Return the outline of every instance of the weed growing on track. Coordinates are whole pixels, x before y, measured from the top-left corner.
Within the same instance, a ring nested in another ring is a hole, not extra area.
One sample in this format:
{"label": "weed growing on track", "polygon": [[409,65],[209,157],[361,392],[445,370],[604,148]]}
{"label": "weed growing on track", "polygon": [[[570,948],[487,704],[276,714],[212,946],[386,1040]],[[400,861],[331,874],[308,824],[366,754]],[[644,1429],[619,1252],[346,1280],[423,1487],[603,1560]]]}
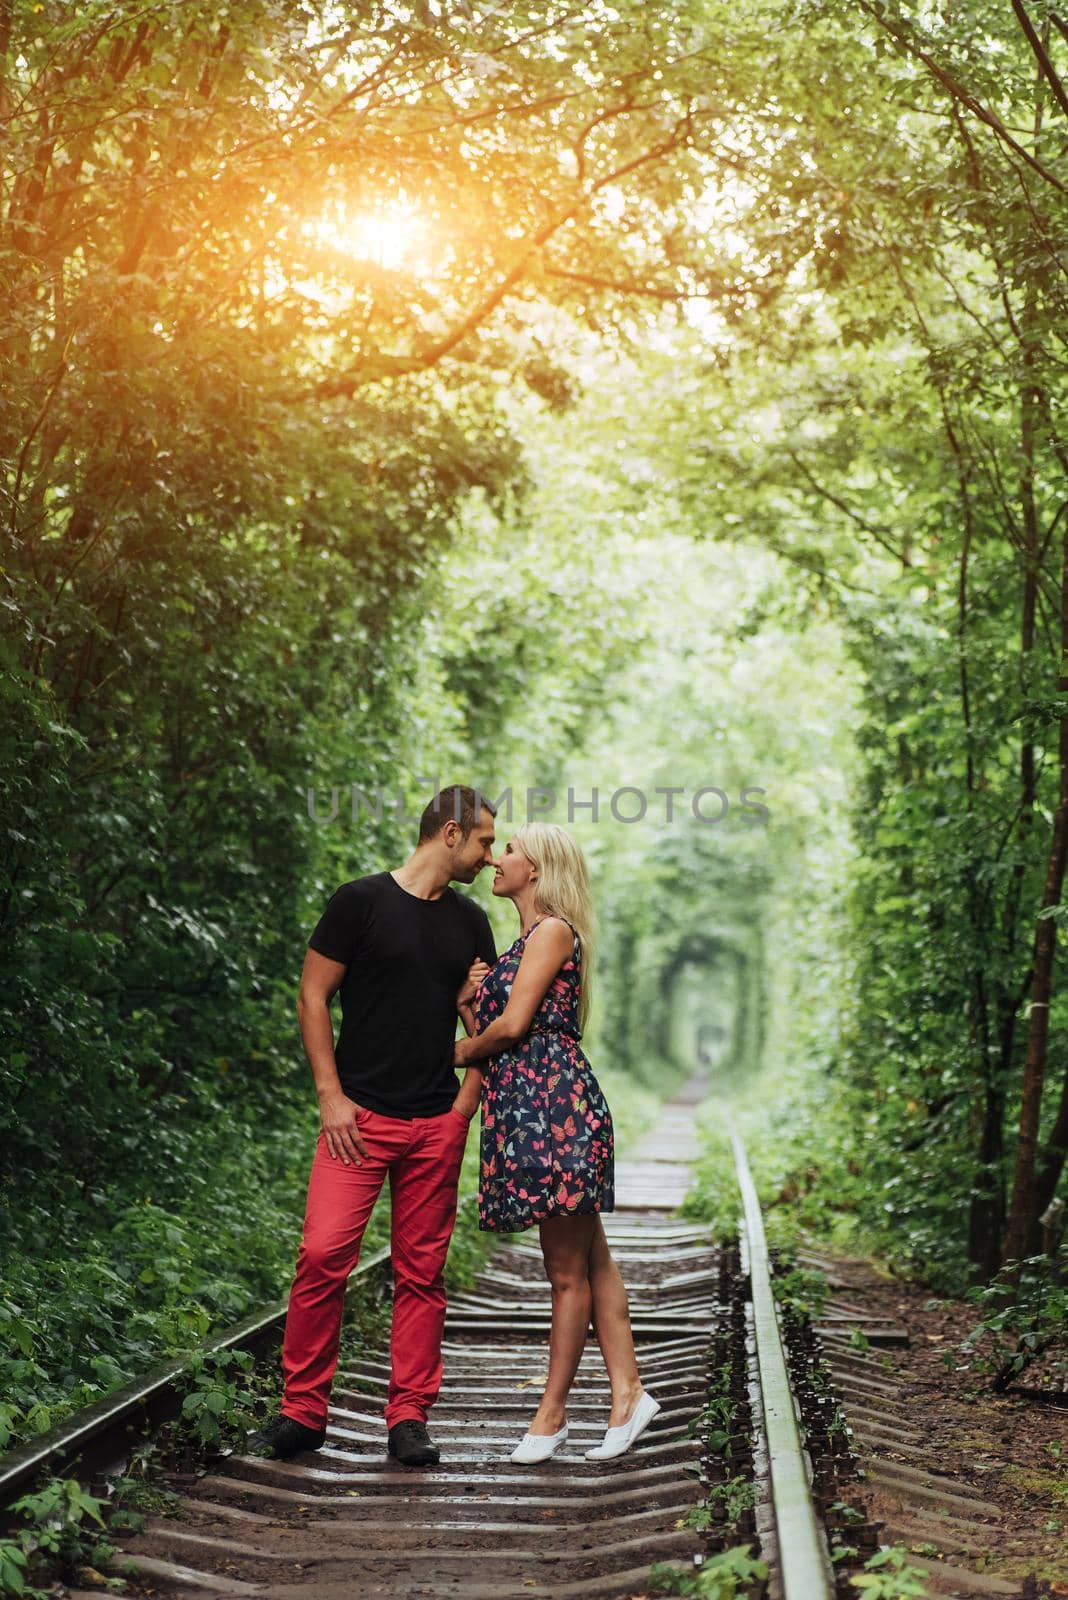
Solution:
{"label": "weed growing on track", "polygon": [[695,1600],[735,1600],[748,1592],[751,1585],[764,1582],[768,1576],[767,1563],[753,1557],[751,1544],[743,1544],[716,1553],[691,1570],[668,1563],[654,1563],[649,1572],[650,1592],[691,1597]]}
{"label": "weed growing on track", "polygon": [[[107,1589],[124,1588],[122,1577],[105,1578],[102,1574],[117,1552],[108,1539],[104,1516],[105,1502],[87,1493],[76,1479],[53,1478],[12,1504],[12,1512],[26,1524],[15,1539],[0,1540],[0,1596],[18,1596],[20,1600],[46,1600],[57,1579],[82,1578],[102,1582]],[[33,1587],[30,1581],[48,1583],[48,1589]]]}
{"label": "weed growing on track", "polygon": [[109,1527],[139,1531],[137,1524],[143,1522],[143,1514],[152,1514],[173,1517],[178,1514],[180,1506],[179,1496],[172,1490],[150,1480],[151,1463],[157,1452],[157,1446],[151,1443],[139,1447],[132,1457],[126,1474],[111,1483],[114,1508],[108,1519]]}
{"label": "weed growing on track", "polygon": [[194,1352],[179,1376],[176,1387],[183,1400],[179,1417],[171,1426],[177,1440],[217,1455],[225,1446],[242,1449],[247,1436],[256,1426],[254,1374],[256,1362],[251,1352],[229,1349],[215,1352]]}
{"label": "weed growing on track", "polygon": [[925,1581],[925,1570],[908,1564],[909,1551],[903,1546],[888,1546],[882,1548],[869,1558],[861,1572],[852,1575],[849,1582],[860,1591],[863,1600],[926,1600],[928,1592]]}
{"label": "weed growing on track", "polygon": [[687,1431],[691,1437],[700,1436],[709,1453],[719,1454],[726,1451],[734,1439],[740,1437],[742,1430],[738,1428],[738,1408],[731,1392],[732,1365],[728,1360],[714,1368],[710,1379],[705,1406],[688,1424]]}

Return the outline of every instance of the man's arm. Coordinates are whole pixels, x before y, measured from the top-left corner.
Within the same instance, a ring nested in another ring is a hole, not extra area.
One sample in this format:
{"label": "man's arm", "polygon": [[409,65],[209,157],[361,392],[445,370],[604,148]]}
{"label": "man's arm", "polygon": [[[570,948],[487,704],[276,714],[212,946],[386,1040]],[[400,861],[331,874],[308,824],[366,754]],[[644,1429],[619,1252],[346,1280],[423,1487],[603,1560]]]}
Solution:
{"label": "man's arm", "polygon": [[481,956],[477,956],[470,968],[462,986],[457,995],[456,1004],[457,1011],[466,1033],[470,1036],[477,1032],[477,1024],[474,1008],[474,999],[479,985],[493,963],[487,963]]}
{"label": "man's arm", "polygon": [[333,1026],[329,1008],[330,999],[339,987],[346,970],[345,964],[330,959],[309,948],[306,953],[297,1000],[297,1011],[304,1047],[312,1072],[319,1101],[322,1127],[332,1159],[340,1153],[344,1164],[358,1164],[367,1152],[358,1132],[356,1120],[357,1105],[343,1093],[336,1065]]}
{"label": "man's arm", "polygon": [[[457,1010],[468,1037],[477,1034],[477,1025],[473,1005],[473,996],[482,977],[490,968],[479,956],[473,964],[457,998]],[[452,1109],[459,1112],[470,1120],[477,1111],[481,1096],[481,1077],[482,1067],[467,1069]]]}
{"label": "man's arm", "polygon": [[496,964],[497,957],[492,929],[487,916],[481,907],[476,907],[476,956],[469,973],[469,978],[460,992],[457,1003],[457,1010],[468,1037],[476,1035],[477,1029],[473,1005],[474,990],[486,972]]}
{"label": "man's arm", "polygon": [[458,1015],[468,1036],[472,1036],[477,1031],[473,1007],[470,1001],[458,1001],[457,1006]]}
{"label": "man's arm", "polygon": [[[482,1066],[467,1066],[453,1109],[471,1119],[478,1109],[481,1097]],[[497,959],[494,937],[488,917],[483,909],[472,902],[476,915],[476,961],[484,962],[487,968],[492,967]],[[458,1001],[458,1012],[468,1038],[474,1036],[477,1030],[473,1007],[471,1001]]]}
{"label": "man's arm", "polygon": [[482,1071],[473,1067],[467,1069],[452,1108],[470,1120],[478,1110],[481,1098]]}

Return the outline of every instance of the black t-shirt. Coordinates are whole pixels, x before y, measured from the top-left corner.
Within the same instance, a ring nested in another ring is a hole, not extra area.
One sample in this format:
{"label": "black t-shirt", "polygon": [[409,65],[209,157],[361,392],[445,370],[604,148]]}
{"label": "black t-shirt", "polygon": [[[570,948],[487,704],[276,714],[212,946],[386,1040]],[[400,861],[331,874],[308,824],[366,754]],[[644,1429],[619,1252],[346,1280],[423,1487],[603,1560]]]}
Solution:
{"label": "black t-shirt", "polygon": [[316,952],[347,967],[340,986],[342,1025],[334,1052],[343,1091],[358,1103],[382,1115],[404,1118],[439,1115],[451,1107],[457,1091],[457,1079],[451,1063],[456,1029],[456,996],[472,962],[479,956],[491,965],[497,959],[491,927],[484,909],[449,886],[437,900],[423,900],[401,887],[389,872],[379,872],[342,884],[330,899],[308,943]]}

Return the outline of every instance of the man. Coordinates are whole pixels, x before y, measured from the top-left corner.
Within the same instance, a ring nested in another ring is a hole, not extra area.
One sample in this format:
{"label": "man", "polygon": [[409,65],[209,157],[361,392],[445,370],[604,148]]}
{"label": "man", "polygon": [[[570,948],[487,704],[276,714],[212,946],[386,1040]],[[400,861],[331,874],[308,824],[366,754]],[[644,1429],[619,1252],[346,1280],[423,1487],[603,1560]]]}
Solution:
{"label": "man", "polygon": [[[282,1353],[284,1392],[279,1415],[250,1441],[252,1448],[281,1457],[322,1446],[337,1358],[346,1282],[357,1263],[364,1230],[388,1173],[391,1196],[391,1246],[394,1283],[390,1378],[385,1409],[389,1453],[408,1466],[435,1464],[441,1457],[425,1426],[442,1379],[441,1343],[446,1309],[443,1269],[455,1221],[459,1176],[469,1123],[479,1104],[480,1070],[469,1069],[459,1090],[452,1062],[459,995],[476,960],[492,964],[497,957],[488,917],[472,900],[448,887],[453,880],[469,884],[492,859],[495,808],[467,786],[451,785],[422,812],[417,847],[400,869],[363,876],[341,886],[328,903],[309,941],[298,997],[298,1019],[320,1102],[321,1128],[312,1165],[304,1227],[288,1309]],[[329,1004],[340,986],[343,1019],[335,1053]]]}

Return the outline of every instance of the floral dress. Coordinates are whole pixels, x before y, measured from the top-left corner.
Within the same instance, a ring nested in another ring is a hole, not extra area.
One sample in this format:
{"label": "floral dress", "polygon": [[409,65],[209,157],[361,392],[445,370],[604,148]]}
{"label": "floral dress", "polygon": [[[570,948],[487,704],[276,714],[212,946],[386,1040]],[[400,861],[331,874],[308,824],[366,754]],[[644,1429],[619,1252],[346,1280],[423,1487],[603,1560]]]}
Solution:
{"label": "floral dress", "polygon": [[[579,936],[574,935],[572,956],[560,967],[533,1017],[529,1031],[518,1044],[488,1059],[483,1070],[480,1151],[479,1228],[484,1231],[520,1232],[552,1215],[614,1210],[614,1144],[611,1114],[591,1067],[579,1044]],[[478,1033],[504,1012],[527,939],[544,918],[540,918],[497,959],[477,990],[473,1006]]]}

